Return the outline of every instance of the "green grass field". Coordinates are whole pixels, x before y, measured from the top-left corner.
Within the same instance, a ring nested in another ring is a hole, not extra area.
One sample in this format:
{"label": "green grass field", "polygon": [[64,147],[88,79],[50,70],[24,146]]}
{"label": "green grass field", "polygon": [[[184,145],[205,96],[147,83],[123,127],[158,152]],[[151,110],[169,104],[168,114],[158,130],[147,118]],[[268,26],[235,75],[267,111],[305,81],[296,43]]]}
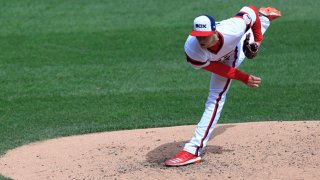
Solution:
{"label": "green grass field", "polygon": [[157,1],[129,0],[93,0],[89,1],[79,0],[26,0],[22,1],[12,0],[0,2],[0,88],[0,155],[12,148],[28,143],[53,137],[102,131],[193,124],[198,122],[203,112],[209,86],[210,74],[202,70],[196,71],[186,63],[183,48],[184,43],[192,26],[193,18],[202,13],[207,13],[213,16],[217,21],[225,19],[236,14],[243,5],[252,4],[258,6],[274,6],[283,12],[283,17],[273,22],[266,34],[259,56],[253,61],[244,62],[241,67],[243,71],[262,77],[262,86],[257,89],[251,89],[239,82],[233,82],[219,123],[278,120],[320,120],[320,87],[319,72],[320,62],[318,41],[320,40],[320,13],[316,7],[320,6],[319,1],[306,0],[302,1],[295,0],[285,1],[275,0],[271,1],[219,1],[161,0]]}

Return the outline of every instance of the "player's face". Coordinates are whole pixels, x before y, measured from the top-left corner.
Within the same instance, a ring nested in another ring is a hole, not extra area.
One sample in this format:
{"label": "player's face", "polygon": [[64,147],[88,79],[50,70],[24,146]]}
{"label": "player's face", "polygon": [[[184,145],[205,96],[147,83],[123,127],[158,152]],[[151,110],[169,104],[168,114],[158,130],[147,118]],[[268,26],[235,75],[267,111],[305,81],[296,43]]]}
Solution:
{"label": "player's face", "polygon": [[214,38],[213,35],[208,35],[210,36],[198,36],[196,37],[199,43],[202,48],[208,48],[212,46]]}

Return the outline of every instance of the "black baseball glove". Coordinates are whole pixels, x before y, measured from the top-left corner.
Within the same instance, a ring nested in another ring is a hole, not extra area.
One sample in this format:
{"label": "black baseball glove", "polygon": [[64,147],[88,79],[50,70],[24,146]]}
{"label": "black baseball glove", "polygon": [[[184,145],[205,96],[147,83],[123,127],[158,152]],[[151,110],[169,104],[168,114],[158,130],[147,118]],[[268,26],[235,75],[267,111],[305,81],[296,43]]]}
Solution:
{"label": "black baseball glove", "polygon": [[250,37],[250,33],[249,32],[246,36],[246,37],[243,44],[243,51],[245,55],[248,59],[253,59],[257,54],[259,49],[259,45],[258,44],[254,42],[254,43],[249,44]]}

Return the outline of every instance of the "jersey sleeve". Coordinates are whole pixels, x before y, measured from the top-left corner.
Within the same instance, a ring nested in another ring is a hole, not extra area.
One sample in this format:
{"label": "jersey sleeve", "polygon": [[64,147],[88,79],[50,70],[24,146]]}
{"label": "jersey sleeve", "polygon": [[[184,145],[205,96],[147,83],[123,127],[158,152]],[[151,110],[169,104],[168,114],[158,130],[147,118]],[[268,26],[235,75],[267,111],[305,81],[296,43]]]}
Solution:
{"label": "jersey sleeve", "polygon": [[239,11],[240,12],[233,17],[238,18],[242,18],[246,25],[246,29],[245,31],[249,30],[251,28],[252,30],[255,42],[260,42],[263,40],[263,36],[261,28],[261,22],[259,17],[259,13],[256,7],[254,6],[245,6]]}
{"label": "jersey sleeve", "polygon": [[209,65],[203,68],[204,69],[211,72],[219,75],[226,78],[233,79],[241,81],[246,84],[248,83],[249,78],[249,74],[247,74],[237,69],[221,63],[219,62],[211,62]]}
{"label": "jersey sleeve", "polygon": [[195,37],[191,37],[191,35],[187,40],[184,47],[187,62],[189,62],[194,68],[199,69],[204,67],[210,64],[210,61],[208,57],[207,56],[207,52],[201,48],[197,41]]}

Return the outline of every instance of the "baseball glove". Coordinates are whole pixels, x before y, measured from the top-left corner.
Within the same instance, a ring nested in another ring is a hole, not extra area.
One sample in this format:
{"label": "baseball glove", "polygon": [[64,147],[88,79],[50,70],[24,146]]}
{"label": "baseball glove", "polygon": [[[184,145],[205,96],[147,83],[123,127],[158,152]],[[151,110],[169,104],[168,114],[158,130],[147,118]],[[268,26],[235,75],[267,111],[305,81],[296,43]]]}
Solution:
{"label": "baseball glove", "polygon": [[254,42],[254,43],[249,44],[250,37],[250,33],[249,32],[246,36],[246,37],[243,44],[243,51],[245,55],[248,59],[253,59],[257,54],[259,49],[259,45],[258,44]]}

